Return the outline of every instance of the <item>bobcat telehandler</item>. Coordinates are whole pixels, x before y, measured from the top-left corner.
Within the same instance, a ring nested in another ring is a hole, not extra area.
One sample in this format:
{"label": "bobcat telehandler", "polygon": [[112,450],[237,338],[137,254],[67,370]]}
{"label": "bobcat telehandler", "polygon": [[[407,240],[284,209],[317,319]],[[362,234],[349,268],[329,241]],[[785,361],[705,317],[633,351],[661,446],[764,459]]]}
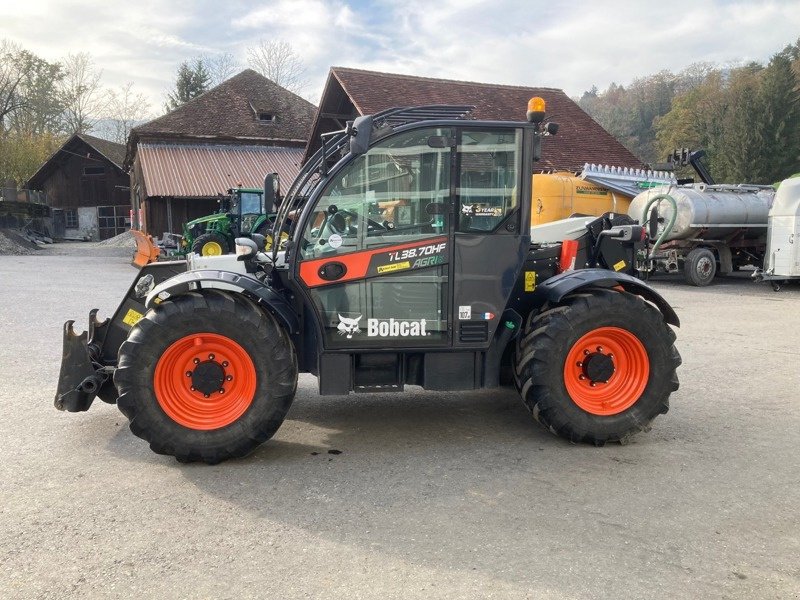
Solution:
{"label": "bobcat telehandler", "polygon": [[433,106],[391,110],[355,119],[345,130],[324,135],[322,147],[306,164],[281,203],[271,235],[280,242],[265,250],[260,235],[237,239],[237,255],[206,257],[191,255],[187,261],[149,264],[140,271],[113,317],[100,322],[91,310],[88,332],[77,335],[70,320],[64,325],[63,356],[55,406],[71,412],[87,410],[96,396],[117,406],[130,421],[130,430],[157,452],[182,460],[214,463],[245,455],[276,433],[292,403],[300,372],[316,375],[321,395],[357,392],[401,392],[407,384],[445,391],[495,387],[511,380],[535,419],[567,440],[598,445],[630,438],[668,410],[670,394],[678,388],[676,369],[680,363],[672,327],[680,324],[674,311],[658,293],[634,276],[636,257],[648,243],[647,231],[624,215],[576,217],[531,228],[532,175],[544,135],[556,133],[557,124],[546,122],[544,101],[536,97],[529,102],[527,122],[491,122],[465,119],[471,107]]}

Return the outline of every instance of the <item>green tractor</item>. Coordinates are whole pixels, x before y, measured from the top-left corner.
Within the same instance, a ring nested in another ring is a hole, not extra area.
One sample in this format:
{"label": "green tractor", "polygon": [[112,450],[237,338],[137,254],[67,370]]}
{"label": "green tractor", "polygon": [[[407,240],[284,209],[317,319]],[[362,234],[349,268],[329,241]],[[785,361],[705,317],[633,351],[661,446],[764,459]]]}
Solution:
{"label": "green tractor", "polygon": [[183,227],[183,237],[180,244],[180,254],[187,254],[191,252],[205,256],[216,256],[230,253],[234,251],[236,237],[247,236],[254,233],[265,235],[270,231],[274,220],[274,209],[278,191],[278,177],[276,173],[266,175],[264,189],[238,187],[228,190],[228,195],[222,198],[218,212],[185,223]]}

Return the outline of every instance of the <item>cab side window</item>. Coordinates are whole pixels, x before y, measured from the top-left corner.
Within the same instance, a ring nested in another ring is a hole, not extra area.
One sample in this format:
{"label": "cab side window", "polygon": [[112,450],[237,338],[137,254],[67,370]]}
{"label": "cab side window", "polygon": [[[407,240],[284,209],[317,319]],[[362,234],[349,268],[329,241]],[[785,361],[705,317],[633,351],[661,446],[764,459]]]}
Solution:
{"label": "cab side window", "polygon": [[473,232],[493,231],[517,206],[522,143],[522,130],[500,131],[463,129],[458,149],[459,157],[459,176],[458,197],[460,205],[459,230]]}
{"label": "cab side window", "polygon": [[447,231],[447,209],[450,193],[450,148],[433,148],[428,142],[431,137],[448,135],[450,131],[434,128],[424,128],[389,137],[374,146],[365,154],[358,157],[334,177],[319,200],[303,232],[301,251],[303,258],[320,258],[390,244],[394,244],[437,236]]}

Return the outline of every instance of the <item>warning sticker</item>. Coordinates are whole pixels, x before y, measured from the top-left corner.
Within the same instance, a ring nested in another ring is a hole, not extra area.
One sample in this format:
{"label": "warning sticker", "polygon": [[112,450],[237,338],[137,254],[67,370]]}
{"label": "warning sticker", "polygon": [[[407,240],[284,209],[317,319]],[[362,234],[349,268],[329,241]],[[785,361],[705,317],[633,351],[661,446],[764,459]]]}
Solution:
{"label": "warning sticker", "polygon": [[391,263],[377,267],[377,273],[381,274],[391,272],[408,269],[411,267],[410,261],[404,261],[402,262]]}
{"label": "warning sticker", "polygon": [[536,271],[526,271],[524,277],[525,277],[524,282],[524,292],[533,292],[536,287]]}
{"label": "warning sticker", "polygon": [[133,309],[129,309],[123,319],[123,323],[124,323],[132,327],[134,325],[143,317],[143,314],[138,312]]}
{"label": "warning sticker", "polygon": [[613,267],[615,271],[619,271],[625,268],[626,267],[626,263],[623,259],[613,265]]}

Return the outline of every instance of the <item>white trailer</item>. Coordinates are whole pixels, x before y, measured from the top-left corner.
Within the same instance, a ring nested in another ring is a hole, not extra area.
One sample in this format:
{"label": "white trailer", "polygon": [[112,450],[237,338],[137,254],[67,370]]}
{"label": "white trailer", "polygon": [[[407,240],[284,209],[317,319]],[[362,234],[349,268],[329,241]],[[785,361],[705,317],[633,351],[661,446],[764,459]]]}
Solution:
{"label": "white trailer", "polygon": [[753,276],[758,279],[772,282],[773,287],[777,292],[784,281],[800,278],[800,178],[792,178],[783,181],[780,185],[768,216],[768,225],[767,246],[764,261],[763,270],[758,270]]}

